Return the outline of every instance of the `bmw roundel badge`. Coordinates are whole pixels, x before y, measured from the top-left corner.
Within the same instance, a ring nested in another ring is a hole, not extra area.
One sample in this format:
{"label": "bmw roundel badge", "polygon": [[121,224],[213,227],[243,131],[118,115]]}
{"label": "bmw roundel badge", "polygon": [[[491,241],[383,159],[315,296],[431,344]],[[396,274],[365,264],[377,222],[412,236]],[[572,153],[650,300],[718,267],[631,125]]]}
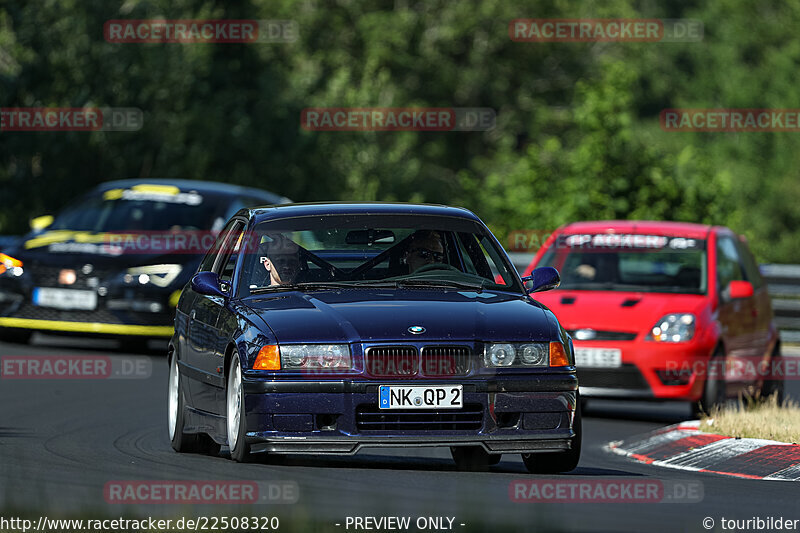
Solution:
{"label": "bmw roundel badge", "polygon": [[425,332],[426,330],[424,327],[420,326],[412,326],[408,328],[408,331],[413,334],[421,334]]}

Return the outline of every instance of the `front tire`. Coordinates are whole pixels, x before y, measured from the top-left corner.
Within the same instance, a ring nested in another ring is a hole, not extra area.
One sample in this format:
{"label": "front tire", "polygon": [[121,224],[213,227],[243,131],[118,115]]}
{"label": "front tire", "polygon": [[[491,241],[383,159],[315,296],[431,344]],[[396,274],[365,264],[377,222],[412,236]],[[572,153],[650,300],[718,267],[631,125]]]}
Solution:
{"label": "front tire", "polygon": [[501,460],[502,454],[490,454],[479,446],[459,446],[450,448],[452,456],[459,470],[477,472],[488,471],[490,465],[496,465]]}
{"label": "front tire", "polygon": [[246,440],[246,425],[241,374],[241,364],[235,354],[231,360],[228,371],[226,394],[226,412],[227,440],[230,450],[231,459],[240,462],[248,462],[251,458],[250,447]]}
{"label": "front tire", "polygon": [[580,459],[582,439],[582,412],[580,399],[578,396],[576,403],[576,411],[574,416],[573,425],[574,436],[569,450],[558,452],[538,453],[522,454],[522,458],[525,465],[529,472],[535,474],[553,474],[569,472],[577,468]]}
{"label": "front tire", "polygon": [[781,354],[780,343],[777,343],[773,351],[770,361],[771,369],[769,379],[764,381],[762,387],[760,396],[762,401],[769,401],[772,396],[776,396],[776,401],[778,408],[784,405],[784,370],[781,364],[782,358]]}
{"label": "front tire", "polygon": [[727,400],[725,373],[725,355],[723,347],[719,346],[714,353],[709,361],[702,395],[700,399],[692,404],[692,413],[695,418],[705,414],[711,413],[715,409],[723,407]]}

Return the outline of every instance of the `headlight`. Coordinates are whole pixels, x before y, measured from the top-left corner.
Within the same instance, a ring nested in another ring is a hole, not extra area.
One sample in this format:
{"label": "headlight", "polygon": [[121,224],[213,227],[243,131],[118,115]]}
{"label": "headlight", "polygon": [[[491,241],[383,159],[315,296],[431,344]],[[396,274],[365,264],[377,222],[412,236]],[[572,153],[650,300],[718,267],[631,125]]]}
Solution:
{"label": "headlight", "polygon": [[694,314],[685,313],[683,314],[670,314],[663,317],[654,325],[646,339],[658,342],[682,342],[691,340],[694,337],[696,320]]}
{"label": "headlight", "polygon": [[520,360],[523,364],[531,366],[546,366],[549,353],[549,346],[542,343],[537,343],[533,344],[524,344],[519,347]]}
{"label": "headlight", "polygon": [[549,343],[498,343],[494,344],[487,344],[484,349],[484,363],[486,367],[530,366],[539,367],[545,367],[549,365],[549,360],[550,348]]}
{"label": "headlight", "polygon": [[509,366],[513,364],[516,356],[516,348],[511,344],[491,344],[486,346],[485,351],[484,358],[486,366],[492,366],[496,367],[505,366]]}
{"label": "headlight", "polygon": [[23,265],[22,261],[2,253],[0,253],[0,274],[8,273],[10,275],[14,276],[18,276],[22,275],[23,271]]}
{"label": "headlight", "polygon": [[351,358],[349,345],[345,344],[341,345],[283,345],[279,346],[281,365],[283,369],[305,369],[309,368],[324,369],[351,369]]}
{"label": "headlight", "polygon": [[159,265],[150,265],[128,269],[123,279],[127,283],[137,282],[138,284],[145,285],[149,283],[159,287],[167,287],[175,280],[182,270],[182,265],[176,264],[163,264]]}

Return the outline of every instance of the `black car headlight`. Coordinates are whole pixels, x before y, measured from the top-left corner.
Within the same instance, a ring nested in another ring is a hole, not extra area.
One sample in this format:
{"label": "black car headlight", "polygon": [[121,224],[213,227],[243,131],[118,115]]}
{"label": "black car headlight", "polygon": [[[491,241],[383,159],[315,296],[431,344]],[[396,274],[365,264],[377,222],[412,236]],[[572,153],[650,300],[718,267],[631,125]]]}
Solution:
{"label": "black car headlight", "polygon": [[126,284],[136,283],[142,285],[152,284],[158,287],[167,287],[176,279],[184,267],[179,264],[160,264],[158,265],[149,265],[131,268],[127,270],[123,278]]}
{"label": "black car headlight", "polygon": [[4,275],[16,277],[23,275],[23,264],[20,260],[2,253],[0,253],[0,275]]}

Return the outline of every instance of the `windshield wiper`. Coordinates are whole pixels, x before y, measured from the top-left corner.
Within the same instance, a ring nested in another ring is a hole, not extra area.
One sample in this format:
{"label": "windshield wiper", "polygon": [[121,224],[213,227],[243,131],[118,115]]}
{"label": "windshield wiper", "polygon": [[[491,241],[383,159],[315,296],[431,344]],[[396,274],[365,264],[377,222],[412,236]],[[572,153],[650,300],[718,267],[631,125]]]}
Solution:
{"label": "windshield wiper", "polygon": [[436,279],[415,279],[402,279],[397,281],[398,285],[402,287],[432,287],[455,288],[465,290],[473,290],[479,293],[483,290],[486,282],[484,281],[477,284],[457,281]]}
{"label": "windshield wiper", "polygon": [[250,288],[250,294],[256,294],[276,291],[297,290],[301,291],[304,290],[351,288],[357,286],[352,283],[342,282],[303,282],[301,283],[287,284]]}

